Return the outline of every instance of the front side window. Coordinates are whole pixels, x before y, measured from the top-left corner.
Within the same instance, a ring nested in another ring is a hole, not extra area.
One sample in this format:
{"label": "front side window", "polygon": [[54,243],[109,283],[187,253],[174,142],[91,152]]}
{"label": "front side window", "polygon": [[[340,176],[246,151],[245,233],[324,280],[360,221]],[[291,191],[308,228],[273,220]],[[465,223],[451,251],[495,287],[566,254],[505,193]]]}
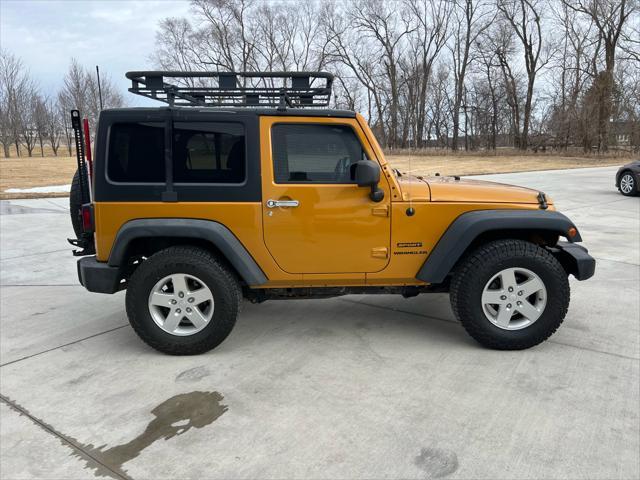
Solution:
{"label": "front side window", "polygon": [[354,183],[354,172],[352,166],[357,162],[367,158],[361,144],[352,128],[348,126],[337,125],[289,124],[277,124],[272,127],[272,134],[274,173],[275,183]]}
{"label": "front side window", "polygon": [[108,178],[115,182],[138,183],[161,183],[165,181],[164,147],[164,122],[150,122],[148,123],[117,123],[110,127],[107,167]]}
{"label": "front side window", "polygon": [[245,146],[245,138],[243,126],[235,123],[195,122],[174,122],[173,167],[173,178],[175,183],[244,183],[246,169]]}

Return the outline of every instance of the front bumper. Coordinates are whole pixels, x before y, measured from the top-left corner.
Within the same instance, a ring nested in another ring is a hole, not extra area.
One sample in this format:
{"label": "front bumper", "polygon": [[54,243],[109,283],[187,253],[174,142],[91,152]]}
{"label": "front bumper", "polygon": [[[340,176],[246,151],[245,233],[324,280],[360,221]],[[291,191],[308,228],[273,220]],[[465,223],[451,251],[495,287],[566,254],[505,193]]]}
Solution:
{"label": "front bumper", "polygon": [[568,273],[573,274],[577,280],[585,280],[590,278],[594,275],[596,263],[595,259],[588,254],[588,250],[584,247],[578,244],[559,241],[555,247],[550,250],[560,262]]}
{"label": "front bumper", "polygon": [[125,288],[125,284],[121,282],[122,278],[120,268],[111,266],[104,262],[97,261],[95,256],[89,256],[79,259],[77,263],[78,277],[81,284],[90,292],[111,294],[116,292]]}

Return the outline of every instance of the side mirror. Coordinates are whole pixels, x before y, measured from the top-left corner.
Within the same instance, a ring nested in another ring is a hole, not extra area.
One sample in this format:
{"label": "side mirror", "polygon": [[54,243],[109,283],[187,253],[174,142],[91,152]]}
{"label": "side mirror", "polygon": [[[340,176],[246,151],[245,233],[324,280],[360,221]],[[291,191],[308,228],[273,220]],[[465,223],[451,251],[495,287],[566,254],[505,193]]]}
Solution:
{"label": "side mirror", "polygon": [[363,160],[355,163],[355,171],[354,173],[355,181],[359,187],[371,187],[370,197],[373,202],[380,202],[384,197],[384,191],[377,186],[380,180],[380,166],[375,162],[367,160]]}

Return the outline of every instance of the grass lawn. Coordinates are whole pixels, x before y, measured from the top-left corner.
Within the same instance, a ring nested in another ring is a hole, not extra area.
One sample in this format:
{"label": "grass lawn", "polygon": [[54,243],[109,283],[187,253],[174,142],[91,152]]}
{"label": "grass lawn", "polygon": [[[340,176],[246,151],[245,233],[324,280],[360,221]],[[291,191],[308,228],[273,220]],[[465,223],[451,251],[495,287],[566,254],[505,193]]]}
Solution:
{"label": "grass lawn", "polygon": [[0,199],[68,196],[68,193],[8,193],[4,191],[11,188],[26,189],[36,187],[50,186],[70,184],[76,168],[76,162],[75,157],[62,156],[56,157],[50,156],[41,157],[36,156],[32,157],[20,157],[0,158]]}
{"label": "grass lawn", "polygon": [[[446,154],[411,154],[401,152],[387,155],[387,159],[392,166],[404,172],[420,175],[432,175],[437,172],[443,175],[463,175],[561,169],[615,165],[621,165],[630,161],[631,156],[594,156],[580,157],[538,154],[519,154],[514,152],[502,153],[498,155]],[[73,174],[76,170],[75,157],[61,156],[57,157],[49,156],[41,157],[35,156],[30,158],[26,157],[0,158],[0,199],[67,196],[67,193],[8,193],[4,191],[11,188],[24,189],[38,187],[70,184]]]}

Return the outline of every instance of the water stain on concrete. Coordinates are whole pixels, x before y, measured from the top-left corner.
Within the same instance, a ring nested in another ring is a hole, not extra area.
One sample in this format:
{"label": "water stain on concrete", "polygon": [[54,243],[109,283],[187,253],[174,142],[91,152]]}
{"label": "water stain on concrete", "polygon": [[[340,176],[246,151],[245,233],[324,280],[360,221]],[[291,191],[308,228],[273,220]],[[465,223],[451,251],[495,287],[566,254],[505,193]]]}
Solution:
{"label": "water stain on concrete", "polygon": [[0,215],[30,214],[43,213],[66,213],[63,209],[59,209],[39,208],[22,206],[13,204],[8,201],[2,201],[0,204]]}
{"label": "water stain on concrete", "polygon": [[96,477],[109,477],[117,479],[130,479],[123,466],[127,462],[139,456],[141,452],[155,442],[161,439],[168,440],[175,436],[183,434],[192,428],[202,428],[212,423],[228,410],[227,406],[221,403],[224,397],[218,392],[195,391],[190,393],[180,394],[166,400],[154,408],[151,412],[155,417],[147,426],[144,432],[129,442],[109,448],[105,445],[97,448],[90,444],[86,445],[76,439],[57,430],[52,426],[32,414],[25,408],[6,396],[0,394],[0,401],[19,414],[27,417],[36,425],[58,438],[62,445],[68,447],[72,450],[71,455],[82,459],[85,463],[87,469],[91,469]]}
{"label": "water stain on concrete", "polygon": [[203,366],[198,366],[184,371],[177,375],[175,379],[176,382],[196,382],[210,375],[211,373],[207,367]]}
{"label": "water stain on concrete", "polygon": [[[150,422],[142,433],[127,443],[107,448],[106,444],[96,448],[91,445],[84,447],[86,453],[122,476],[127,477],[126,471],[122,465],[139,456],[142,451],[158,440],[168,440],[176,436],[181,435],[193,428],[199,429],[211,424],[228,410],[228,406],[221,404],[223,397],[219,392],[209,392],[195,391],[190,393],[180,394],[170,398],[154,408],[151,412],[155,418]],[[98,476],[104,473],[96,470],[94,475]]]}
{"label": "water stain on concrete", "polygon": [[305,330],[301,333],[302,336],[309,337],[327,338],[333,336],[333,332],[328,329],[320,327],[313,327]]}
{"label": "water stain on concrete", "polygon": [[566,327],[570,329],[586,332],[587,332],[591,331],[589,327],[583,324],[575,322],[567,322],[567,323]]}
{"label": "water stain on concrete", "polygon": [[564,375],[553,374],[549,374],[545,376],[531,375],[527,373],[516,374],[515,381],[511,384],[520,391],[528,395],[553,394],[566,389],[570,387],[570,378]]}
{"label": "water stain on concrete", "polygon": [[457,470],[459,465],[456,453],[450,450],[442,449],[434,447],[422,448],[420,453],[414,460],[415,465],[426,473],[427,478],[443,478],[453,473]]}
{"label": "water stain on concrete", "polygon": [[95,377],[96,373],[92,371],[80,375],[71,379],[64,383],[67,385],[72,386],[76,386],[84,383],[90,380]]}

